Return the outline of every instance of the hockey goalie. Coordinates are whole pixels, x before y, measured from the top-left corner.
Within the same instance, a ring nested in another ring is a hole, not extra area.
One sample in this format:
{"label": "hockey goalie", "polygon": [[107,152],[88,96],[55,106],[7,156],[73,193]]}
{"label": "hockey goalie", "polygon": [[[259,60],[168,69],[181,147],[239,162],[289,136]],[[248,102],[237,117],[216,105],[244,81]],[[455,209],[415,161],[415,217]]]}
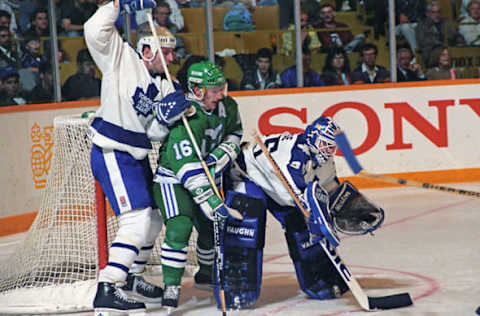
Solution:
{"label": "hockey goalie", "polygon": [[384,220],[384,210],[367,200],[349,181],[340,182],[336,175],[334,156],[336,150],[335,135],[341,131],[336,123],[328,117],[320,117],[307,127],[305,133],[295,134],[285,133],[266,136],[262,139],[273,159],[287,179],[288,183],[310,214],[309,218],[305,218],[284,185],[277,176],[271,163],[257,144],[246,144],[230,172],[228,178],[226,202],[228,206],[241,212],[244,217],[242,221],[230,218],[227,222],[224,240],[224,286],[227,308],[238,309],[254,304],[259,297],[261,284],[263,253],[267,208],[282,225],[289,251],[289,255],[294,266],[298,283],[303,292],[313,299],[324,300],[340,297],[348,288],[318,242],[323,237],[335,248],[340,242],[338,232],[349,235],[362,235],[375,231]]}

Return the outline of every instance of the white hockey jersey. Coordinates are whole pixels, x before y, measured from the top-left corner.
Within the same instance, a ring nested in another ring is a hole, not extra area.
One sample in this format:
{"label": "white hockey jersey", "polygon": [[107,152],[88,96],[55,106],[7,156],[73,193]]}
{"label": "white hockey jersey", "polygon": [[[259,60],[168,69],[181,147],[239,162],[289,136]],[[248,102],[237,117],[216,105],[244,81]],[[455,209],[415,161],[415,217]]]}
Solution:
{"label": "white hockey jersey", "polygon": [[[309,182],[315,180],[329,191],[335,183],[336,170],[333,156],[326,163],[320,166],[315,166],[310,156],[308,146],[305,140],[304,134],[294,134],[284,133],[265,136],[262,139],[269,150],[272,157],[279,167],[294,191],[297,195],[301,195]],[[263,189],[265,193],[277,203],[281,205],[295,206],[295,202],[291,197],[288,191],[276,174],[272,165],[263,153],[258,145],[251,143],[248,147],[242,150],[244,162],[240,163],[250,179]]]}
{"label": "white hockey jersey", "polygon": [[119,8],[114,8],[113,1],[100,7],[96,12],[84,25],[84,33],[87,46],[96,64],[102,73],[101,98],[101,104],[90,127],[89,134],[94,144],[98,145],[99,147],[129,152],[135,159],[143,159],[151,148],[150,140],[162,141],[168,133],[168,128],[160,124],[155,118],[152,107],[154,101],[158,101],[174,90],[163,75],[152,76],[149,72],[136,50],[123,40],[115,28],[114,23],[119,13]]}

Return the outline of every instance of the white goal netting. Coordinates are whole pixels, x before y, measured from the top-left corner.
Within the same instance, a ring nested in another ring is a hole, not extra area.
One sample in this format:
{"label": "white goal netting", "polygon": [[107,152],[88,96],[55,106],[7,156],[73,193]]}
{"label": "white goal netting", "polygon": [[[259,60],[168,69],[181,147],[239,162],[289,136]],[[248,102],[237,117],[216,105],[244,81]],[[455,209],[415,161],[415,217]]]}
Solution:
{"label": "white goal netting", "polygon": [[[26,237],[9,260],[0,267],[0,314],[43,314],[91,310],[96,287],[99,253],[97,243],[97,209],[95,201],[95,184],[90,168],[90,141],[86,136],[89,120],[74,115],[54,118],[54,145],[53,162],[38,214]],[[147,268],[149,274],[160,274],[160,249],[163,233],[158,238]],[[107,227],[108,245],[112,242],[118,227],[113,211],[107,209]],[[196,236],[192,235],[189,252],[189,260],[187,266],[187,273],[192,273],[196,267],[194,240]],[[155,144],[150,157],[152,168],[156,167],[156,157],[159,144]]]}

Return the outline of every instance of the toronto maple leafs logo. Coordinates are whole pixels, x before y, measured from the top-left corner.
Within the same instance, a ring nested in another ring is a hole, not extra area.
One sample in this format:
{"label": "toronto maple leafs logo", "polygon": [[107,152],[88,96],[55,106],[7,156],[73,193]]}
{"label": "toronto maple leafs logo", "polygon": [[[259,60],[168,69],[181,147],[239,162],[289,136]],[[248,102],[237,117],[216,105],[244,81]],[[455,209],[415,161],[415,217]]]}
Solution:
{"label": "toronto maple leafs logo", "polygon": [[133,105],[138,115],[142,115],[146,117],[153,113],[153,106],[155,97],[158,95],[159,91],[155,85],[152,83],[148,85],[145,93],[141,87],[137,87],[135,93],[132,97],[133,101]]}

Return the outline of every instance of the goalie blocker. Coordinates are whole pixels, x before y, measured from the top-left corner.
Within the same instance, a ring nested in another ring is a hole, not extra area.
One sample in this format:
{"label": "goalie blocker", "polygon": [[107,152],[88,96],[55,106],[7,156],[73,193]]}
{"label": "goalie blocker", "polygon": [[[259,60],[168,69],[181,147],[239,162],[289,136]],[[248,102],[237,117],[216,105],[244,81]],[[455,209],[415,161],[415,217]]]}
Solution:
{"label": "goalie blocker", "polygon": [[[259,297],[260,293],[262,274],[263,250],[265,242],[266,210],[265,204],[262,199],[250,197],[244,194],[228,190],[226,198],[226,205],[240,212],[243,216],[243,220],[236,219],[231,216],[228,217],[223,234],[224,239],[223,248],[223,260],[224,282],[223,286],[225,295],[226,308],[235,310],[247,307],[255,303]],[[220,295],[220,286],[217,281],[214,290],[219,309],[221,308]]]}

